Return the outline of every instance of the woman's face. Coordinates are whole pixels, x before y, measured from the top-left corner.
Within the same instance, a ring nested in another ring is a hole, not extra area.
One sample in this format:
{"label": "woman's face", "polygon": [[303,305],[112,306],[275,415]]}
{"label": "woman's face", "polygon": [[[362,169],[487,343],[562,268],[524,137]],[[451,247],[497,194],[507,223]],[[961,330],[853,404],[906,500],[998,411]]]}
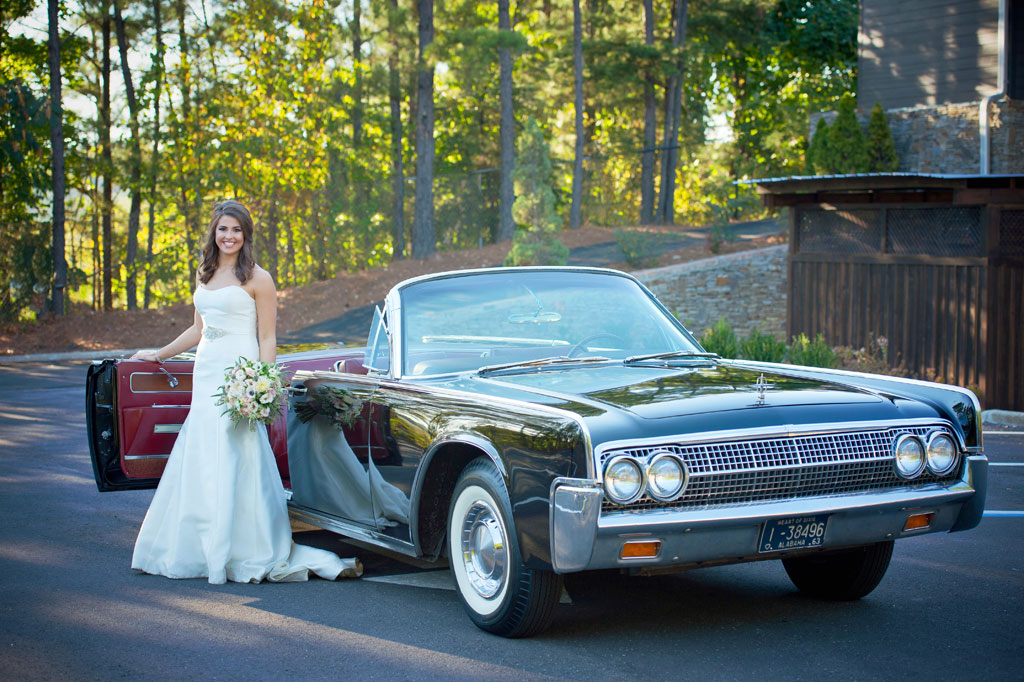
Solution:
{"label": "woman's face", "polygon": [[215,233],[215,240],[221,254],[228,255],[236,254],[241,250],[244,239],[244,235],[240,222],[235,218],[229,215],[222,215],[218,221]]}

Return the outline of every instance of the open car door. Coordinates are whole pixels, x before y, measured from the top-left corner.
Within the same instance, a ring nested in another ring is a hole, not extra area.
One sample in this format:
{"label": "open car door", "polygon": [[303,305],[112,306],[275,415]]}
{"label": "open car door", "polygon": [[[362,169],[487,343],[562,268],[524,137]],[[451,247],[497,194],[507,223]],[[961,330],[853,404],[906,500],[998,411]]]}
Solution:
{"label": "open car door", "polygon": [[86,393],[87,434],[96,482],[100,491],[143,489],[156,487],[176,438],[188,412],[191,398],[193,363],[189,360],[173,360],[163,364],[128,360],[105,360],[93,362],[88,371]]}

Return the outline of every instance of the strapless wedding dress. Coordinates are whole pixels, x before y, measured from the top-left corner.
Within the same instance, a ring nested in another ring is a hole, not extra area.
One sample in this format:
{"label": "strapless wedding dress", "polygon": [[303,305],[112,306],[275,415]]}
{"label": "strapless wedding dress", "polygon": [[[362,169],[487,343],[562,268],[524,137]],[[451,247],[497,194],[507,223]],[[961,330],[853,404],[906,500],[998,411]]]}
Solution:
{"label": "strapless wedding dress", "polygon": [[173,578],[207,577],[210,583],[306,580],[310,571],[323,578],[357,577],[362,569],[357,559],[342,559],[330,552],[293,543],[285,494],[265,428],[250,429],[245,423],[235,426],[215,403],[214,394],[224,382],[224,372],[242,356],[258,359],[255,301],[242,287],[230,286],[214,290],[198,287],[193,300],[204,324],[203,336],[196,350],[190,411],[178,435],[136,542],[132,568]]}

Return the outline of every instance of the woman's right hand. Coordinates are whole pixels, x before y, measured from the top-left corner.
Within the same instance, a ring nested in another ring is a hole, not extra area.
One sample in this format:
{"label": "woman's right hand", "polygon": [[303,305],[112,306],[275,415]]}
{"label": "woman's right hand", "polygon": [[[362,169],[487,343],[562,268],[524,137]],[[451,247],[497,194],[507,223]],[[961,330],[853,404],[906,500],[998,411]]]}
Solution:
{"label": "woman's right hand", "polygon": [[159,357],[157,351],[151,350],[139,350],[131,356],[130,360],[138,360],[150,362],[157,362],[162,364],[164,362]]}

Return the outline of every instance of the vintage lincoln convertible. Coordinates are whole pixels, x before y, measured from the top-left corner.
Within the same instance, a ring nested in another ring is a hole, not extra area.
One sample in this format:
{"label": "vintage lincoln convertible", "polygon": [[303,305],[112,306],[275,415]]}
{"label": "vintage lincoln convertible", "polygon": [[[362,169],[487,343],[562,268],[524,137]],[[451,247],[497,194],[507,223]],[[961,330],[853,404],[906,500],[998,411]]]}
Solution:
{"label": "vintage lincoln convertible", "polygon": [[[634,278],[614,270],[567,268],[494,268],[413,278],[394,287],[374,316],[365,348],[337,348],[281,354],[291,377],[290,410],[269,430],[294,519],[403,554],[449,562],[459,598],[475,625],[509,638],[534,634],[550,624],[567,573],[610,568],[643,575],[778,558],[799,591],[825,599],[857,599],[869,593],[886,573],[895,539],[974,528],[983,516],[987,472],[977,398],[969,391],[951,386],[842,371],[724,359],[704,351],[682,325]],[[153,488],[188,409],[191,361],[185,356],[161,365],[125,360],[95,362],[88,375],[87,406],[90,445],[99,490]]]}

